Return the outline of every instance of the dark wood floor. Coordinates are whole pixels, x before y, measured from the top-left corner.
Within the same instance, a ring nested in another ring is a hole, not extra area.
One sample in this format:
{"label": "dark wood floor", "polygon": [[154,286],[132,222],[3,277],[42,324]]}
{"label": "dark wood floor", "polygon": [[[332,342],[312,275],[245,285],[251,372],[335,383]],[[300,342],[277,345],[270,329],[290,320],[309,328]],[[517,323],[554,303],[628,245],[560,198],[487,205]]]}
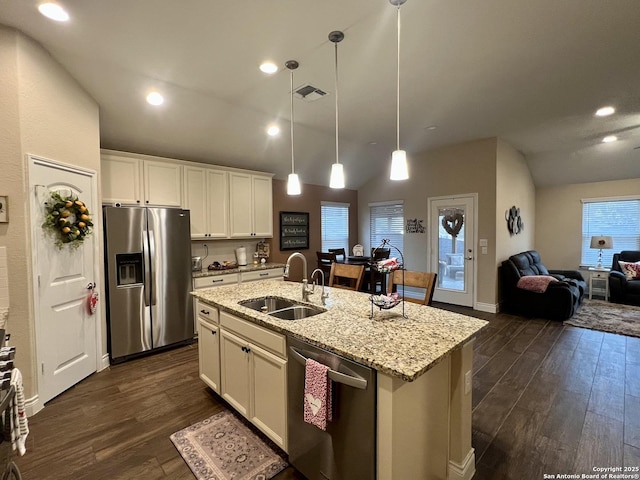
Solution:
{"label": "dark wood floor", "polygon": [[[457,308],[455,310],[489,320],[490,324],[478,337],[475,346],[473,405],[473,445],[476,450],[477,473],[473,479],[542,479],[544,474],[592,473],[593,467],[640,466],[640,339],[592,331],[541,320],[530,320],[504,314],[491,315]],[[197,345],[191,345],[118,365],[93,375],[47,404],[43,410],[29,419],[30,431],[26,456],[15,459],[25,480],[186,479],[194,478],[168,438],[170,434],[224,409],[224,403],[198,380]],[[277,480],[304,479],[292,467],[277,476]]]}

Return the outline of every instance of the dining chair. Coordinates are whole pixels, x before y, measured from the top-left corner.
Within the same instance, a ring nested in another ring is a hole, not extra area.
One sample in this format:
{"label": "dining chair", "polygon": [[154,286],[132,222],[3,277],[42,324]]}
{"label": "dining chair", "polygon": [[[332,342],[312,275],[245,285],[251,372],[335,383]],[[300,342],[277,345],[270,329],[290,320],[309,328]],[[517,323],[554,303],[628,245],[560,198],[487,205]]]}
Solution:
{"label": "dining chair", "polygon": [[344,248],[330,248],[327,250],[331,253],[335,253],[336,255],[336,261],[343,263],[345,262],[346,258],[346,252]]}
{"label": "dining chair", "polygon": [[365,283],[366,283],[365,290],[373,294],[380,293],[384,293],[386,285],[385,286],[386,277],[385,275],[377,271],[376,267],[377,261],[388,259],[390,256],[390,249],[378,248],[379,249],[371,248],[371,255],[370,266],[367,270]]}
{"label": "dining chair", "polygon": [[329,286],[334,287],[358,291],[360,288],[364,277],[365,265],[354,265],[337,263],[333,263],[331,267],[329,279]]}
{"label": "dining chair", "polygon": [[331,252],[326,252],[316,251],[317,256],[318,268],[324,272],[326,278],[330,273],[332,264],[336,261],[336,254]]}
{"label": "dining chair", "polygon": [[436,284],[437,274],[429,272],[422,272],[403,270],[395,270],[390,276],[390,280],[391,292],[397,291],[397,286],[404,283],[404,287],[417,287],[425,290],[424,298],[420,299],[416,299],[408,297],[403,292],[404,300],[413,303],[424,305],[431,305],[434,291]]}

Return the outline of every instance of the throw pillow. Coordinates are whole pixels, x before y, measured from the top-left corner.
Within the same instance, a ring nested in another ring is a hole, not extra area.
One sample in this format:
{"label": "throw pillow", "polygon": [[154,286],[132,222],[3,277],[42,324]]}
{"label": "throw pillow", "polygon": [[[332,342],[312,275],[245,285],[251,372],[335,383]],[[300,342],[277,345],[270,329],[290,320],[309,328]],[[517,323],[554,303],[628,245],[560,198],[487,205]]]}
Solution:
{"label": "throw pillow", "polygon": [[625,275],[628,280],[640,279],[640,262],[634,262],[636,263],[629,262],[619,261],[620,268]]}
{"label": "throw pillow", "polygon": [[544,293],[551,282],[557,282],[558,280],[552,276],[542,275],[527,275],[520,278],[517,283],[517,287],[525,290],[532,291],[538,293]]}

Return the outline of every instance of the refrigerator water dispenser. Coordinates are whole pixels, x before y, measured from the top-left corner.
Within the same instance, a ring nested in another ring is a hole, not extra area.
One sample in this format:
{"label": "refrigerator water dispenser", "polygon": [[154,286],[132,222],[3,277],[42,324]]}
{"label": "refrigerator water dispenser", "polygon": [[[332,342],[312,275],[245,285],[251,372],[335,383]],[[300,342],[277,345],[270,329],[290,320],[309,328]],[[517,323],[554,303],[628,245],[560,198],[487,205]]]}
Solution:
{"label": "refrigerator water dispenser", "polygon": [[134,285],[143,283],[143,263],[142,252],[138,253],[134,253],[116,254],[117,286],[123,286]]}

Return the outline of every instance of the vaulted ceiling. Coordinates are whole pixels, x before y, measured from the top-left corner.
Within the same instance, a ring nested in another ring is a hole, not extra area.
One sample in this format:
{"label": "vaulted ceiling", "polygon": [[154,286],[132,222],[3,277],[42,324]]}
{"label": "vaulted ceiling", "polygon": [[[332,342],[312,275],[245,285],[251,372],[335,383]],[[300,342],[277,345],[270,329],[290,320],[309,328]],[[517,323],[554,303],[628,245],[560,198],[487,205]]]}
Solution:
{"label": "vaulted ceiling", "polygon": [[[71,16],[69,23],[52,22],[39,14],[34,0],[1,0],[0,23],[12,26],[41,43],[99,103],[102,147],[272,172],[284,179],[292,167],[289,127],[290,77],[283,63],[293,58],[301,64],[294,74],[294,87],[310,83],[329,94],[315,101],[294,100],[295,167],[303,182],[328,185],[330,166],[335,160],[334,45],[326,38],[332,30],[342,30],[346,37],[338,46],[339,66],[340,158],[345,167],[348,188],[358,188],[375,175],[387,175],[391,151],[395,149],[396,73],[396,8],[386,0],[132,0],[60,0]],[[400,143],[412,160],[417,153],[474,139],[497,136],[524,153],[537,186],[640,177],[640,3],[636,0],[554,0],[514,1],[408,0],[402,7]],[[159,108],[144,102],[149,89],[161,90],[166,102]],[[266,59],[275,62],[281,69],[270,77],[257,68]],[[281,136],[268,138],[264,129],[273,122],[280,122]],[[613,104],[616,114],[597,119],[595,110]],[[617,135],[618,142],[601,143],[605,135]]]}

